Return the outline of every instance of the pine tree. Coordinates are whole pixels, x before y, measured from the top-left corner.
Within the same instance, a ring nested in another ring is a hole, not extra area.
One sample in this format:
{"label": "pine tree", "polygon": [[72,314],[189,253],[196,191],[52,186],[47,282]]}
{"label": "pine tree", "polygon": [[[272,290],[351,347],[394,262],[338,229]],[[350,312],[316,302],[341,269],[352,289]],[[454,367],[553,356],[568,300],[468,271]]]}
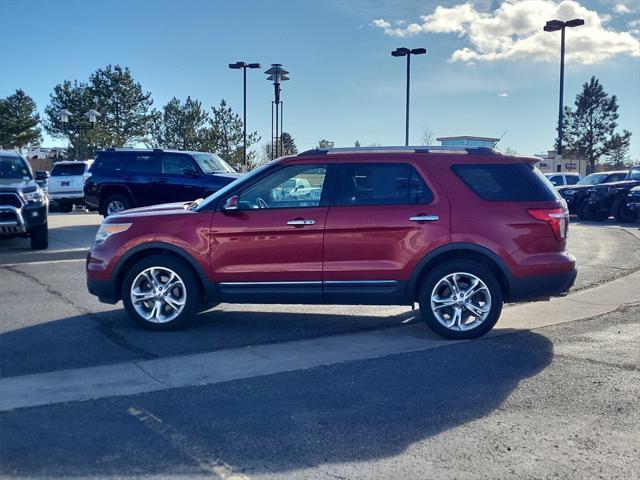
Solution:
{"label": "pine tree", "polygon": [[200,102],[188,96],[183,104],[178,98],[174,97],[155,116],[151,144],[155,147],[159,148],[202,151],[207,149],[206,128],[210,118]]}
{"label": "pine tree", "polygon": [[294,155],[298,153],[298,150],[293,137],[287,132],[283,132],[281,136],[282,152],[283,155]]}
{"label": "pine tree", "polygon": [[21,149],[29,144],[33,144],[41,140],[41,130],[39,126],[40,118],[37,112],[36,105],[32,98],[27,95],[23,90],[18,89],[14,94],[0,100],[0,147],[7,149]]}
{"label": "pine tree", "polygon": [[[242,164],[243,160],[243,122],[239,115],[233,112],[224,99],[222,99],[218,107],[212,107],[212,116],[210,120],[210,128],[207,129],[206,136],[206,141],[207,149],[219,155],[228,162],[237,166]],[[255,152],[249,151],[251,146],[261,140],[256,131],[255,131],[247,134],[247,161],[250,165],[254,160]]]}
{"label": "pine tree", "polygon": [[607,155],[607,159],[615,169],[624,168],[624,165],[629,161],[630,157],[629,152],[631,131],[623,130],[623,134],[614,134],[608,146],[609,152]]}
{"label": "pine tree", "polygon": [[576,96],[575,104],[575,110],[565,106],[563,126],[566,135],[565,139],[566,145],[565,150],[568,156],[572,156],[580,158],[586,158],[588,162],[588,173],[595,171],[596,165],[603,157],[607,157],[611,152],[617,126],[618,112],[618,104],[616,95],[609,96],[600,83],[595,77],[591,77],[590,81],[584,84],[582,92]]}

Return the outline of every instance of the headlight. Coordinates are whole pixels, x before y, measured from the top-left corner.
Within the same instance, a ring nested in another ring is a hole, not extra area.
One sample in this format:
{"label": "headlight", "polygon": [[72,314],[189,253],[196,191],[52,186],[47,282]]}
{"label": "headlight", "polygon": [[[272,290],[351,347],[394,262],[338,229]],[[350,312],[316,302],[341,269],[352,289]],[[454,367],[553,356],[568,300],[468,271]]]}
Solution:
{"label": "headlight", "polygon": [[112,235],[123,232],[127,230],[131,227],[132,223],[115,223],[113,224],[102,224],[99,229],[97,233],[94,241],[94,245],[100,245],[105,241]]}
{"label": "headlight", "polygon": [[23,194],[24,198],[27,203],[41,203],[45,202],[46,198],[46,197],[42,189],[39,188],[35,190],[30,192],[23,192]]}

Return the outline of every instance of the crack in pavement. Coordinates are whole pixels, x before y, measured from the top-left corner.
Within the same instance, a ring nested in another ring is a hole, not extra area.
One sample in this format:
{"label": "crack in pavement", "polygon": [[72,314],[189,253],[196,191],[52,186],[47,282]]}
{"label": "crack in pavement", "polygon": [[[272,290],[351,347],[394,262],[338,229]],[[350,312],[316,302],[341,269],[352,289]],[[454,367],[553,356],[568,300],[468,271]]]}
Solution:
{"label": "crack in pavement", "polygon": [[0,268],[5,269],[17,275],[19,275],[33,282],[46,290],[46,292],[58,298],[67,303],[77,310],[80,314],[85,315],[96,322],[99,332],[116,345],[129,351],[141,357],[146,360],[157,358],[157,355],[147,351],[143,348],[130,344],[125,337],[117,332],[113,331],[113,321],[105,317],[99,313],[93,312],[75,302],[36,277],[20,270],[13,266],[1,266]]}

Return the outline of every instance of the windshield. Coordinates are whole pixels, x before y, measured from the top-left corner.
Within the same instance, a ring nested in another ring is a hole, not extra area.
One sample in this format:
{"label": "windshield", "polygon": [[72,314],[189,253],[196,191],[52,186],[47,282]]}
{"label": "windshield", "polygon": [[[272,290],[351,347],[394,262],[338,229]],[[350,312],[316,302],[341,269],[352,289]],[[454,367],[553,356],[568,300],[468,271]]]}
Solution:
{"label": "windshield", "polygon": [[196,211],[206,210],[218,199],[225,196],[231,189],[235,189],[239,185],[251,181],[255,176],[260,174],[274,165],[270,162],[257,168],[249,173],[240,177],[236,180],[228,184],[224,187],[206,198],[196,206]]}
{"label": "windshield", "polygon": [[0,178],[5,179],[21,179],[25,177],[29,179],[32,178],[30,169],[26,163],[21,157],[7,156],[0,156]]}
{"label": "windshield", "polygon": [[222,173],[236,173],[234,169],[226,162],[221,158],[216,155],[210,153],[206,154],[195,154],[193,155],[200,167],[201,167],[205,174]]}
{"label": "windshield", "polygon": [[640,180],[640,168],[632,168],[629,174],[629,179],[634,180]]}
{"label": "windshield", "polygon": [[596,185],[602,183],[607,176],[607,174],[591,174],[581,179],[577,184],[578,185]]}

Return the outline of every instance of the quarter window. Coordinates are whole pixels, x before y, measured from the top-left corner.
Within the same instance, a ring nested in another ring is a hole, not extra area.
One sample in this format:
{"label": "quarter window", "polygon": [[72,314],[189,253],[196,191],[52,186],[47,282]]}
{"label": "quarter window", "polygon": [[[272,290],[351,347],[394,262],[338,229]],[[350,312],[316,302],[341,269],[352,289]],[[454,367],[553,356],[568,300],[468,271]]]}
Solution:
{"label": "quarter window", "polygon": [[298,165],[281,168],[241,192],[239,196],[240,209],[246,210],[255,209],[290,208],[313,207],[320,206],[327,170],[326,166],[308,165]]}
{"label": "quarter window", "polygon": [[337,205],[425,204],[433,201],[433,195],[418,172],[409,164],[384,164],[348,164],[339,166],[339,174],[340,184],[335,201]]}

